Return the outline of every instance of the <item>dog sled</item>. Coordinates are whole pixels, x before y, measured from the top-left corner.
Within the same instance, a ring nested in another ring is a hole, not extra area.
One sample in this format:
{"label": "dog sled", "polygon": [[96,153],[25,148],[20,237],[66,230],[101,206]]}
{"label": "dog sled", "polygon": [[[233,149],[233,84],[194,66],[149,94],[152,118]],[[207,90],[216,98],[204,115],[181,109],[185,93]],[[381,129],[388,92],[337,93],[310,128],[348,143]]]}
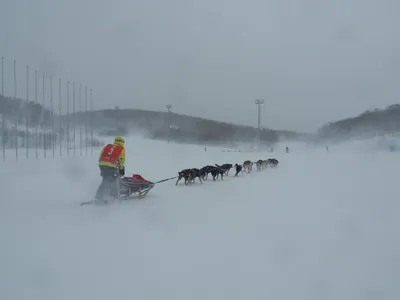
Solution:
{"label": "dog sled", "polygon": [[133,174],[132,177],[121,177],[120,181],[119,194],[119,199],[127,199],[132,196],[136,197],[140,199],[146,196],[149,191],[155,186],[155,183],[145,179],[140,175],[138,174]]}
{"label": "dog sled", "polygon": [[143,199],[154,186],[159,183],[171,180],[177,177],[173,177],[154,182],[150,181],[144,178],[138,174],[134,174],[130,177],[119,177],[116,181],[116,187],[108,186],[108,190],[113,190],[111,189],[116,188],[116,196],[104,197],[107,199],[99,200],[95,199],[86,202],[82,202],[81,205],[92,204],[107,204],[111,202],[135,199]]}

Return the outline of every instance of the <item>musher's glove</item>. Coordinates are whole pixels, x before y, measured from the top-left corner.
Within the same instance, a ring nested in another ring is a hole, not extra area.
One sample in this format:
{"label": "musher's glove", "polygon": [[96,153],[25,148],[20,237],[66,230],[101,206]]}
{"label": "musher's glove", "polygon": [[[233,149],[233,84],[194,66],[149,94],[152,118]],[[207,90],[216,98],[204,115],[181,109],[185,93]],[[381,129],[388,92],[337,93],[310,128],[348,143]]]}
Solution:
{"label": "musher's glove", "polygon": [[119,170],[120,175],[123,176],[125,175],[125,168],[123,168]]}

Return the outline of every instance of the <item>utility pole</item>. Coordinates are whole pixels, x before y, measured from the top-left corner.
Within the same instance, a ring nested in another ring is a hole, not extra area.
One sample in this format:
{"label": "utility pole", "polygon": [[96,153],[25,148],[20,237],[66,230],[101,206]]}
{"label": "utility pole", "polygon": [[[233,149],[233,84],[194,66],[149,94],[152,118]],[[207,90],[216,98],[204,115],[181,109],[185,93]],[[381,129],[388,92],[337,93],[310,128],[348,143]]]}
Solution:
{"label": "utility pole", "polygon": [[72,98],[72,103],[73,109],[72,107],[73,113],[72,121],[73,127],[73,152],[75,157],[76,155],[76,118],[75,101],[75,82],[72,82],[72,94],[73,94]]}
{"label": "utility pole", "polygon": [[[19,143],[18,136],[18,129],[20,106],[19,106],[17,111],[16,112],[15,131],[15,142],[16,160],[18,160],[18,141]],[[17,101],[17,91],[16,66],[16,60],[14,60],[14,100]]]}
{"label": "utility pole", "polygon": [[[37,160],[39,156],[38,152],[38,148],[40,145],[39,141],[38,143],[39,137],[39,113],[41,114],[41,110],[40,108],[40,112],[35,114],[34,113],[35,123],[35,152],[36,158]],[[37,104],[38,104],[38,84],[37,75],[37,71],[36,69],[34,74],[35,92],[35,98],[34,103]]]}
{"label": "utility pole", "polygon": [[51,132],[50,137],[51,135],[51,141],[50,139],[52,149],[53,157],[54,159],[55,155],[55,144],[56,140],[55,138],[54,117],[54,113],[53,94],[53,80],[51,75],[50,77],[50,92],[51,118]]}
{"label": "utility pole", "polygon": [[42,124],[43,142],[44,159],[45,158],[47,157],[46,150],[47,146],[46,131],[46,120],[45,101],[45,75],[43,72],[42,81],[42,120],[41,118]]}
{"label": "utility pole", "polygon": [[29,103],[29,67],[27,64],[26,71],[26,97],[25,116],[25,122],[26,126],[25,131],[25,141],[26,153],[26,157],[28,160],[29,154],[29,128]]}
{"label": "utility pole", "polygon": [[166,107],[168,111],[168,119],[167,123],[168,127],[168,143],[170,143],[171,131],[171,113],[172,105],[168,104],[167,106],[166,104]]}
{"label": "utility pole", "polygon": [[60,154],[60,158],[62,155],[62,139],[64,132],[63,134],[62,125],[62,99],[61,84],[61,79],[60,77],[58,81],[59,93],[59,130],[59,138]]}
{"label": "utility pole", "polygon": [[[5,125],[4,112],[2,115],[2,147],[3,161],[5,161]],[[1,94],[4,98],[4,58],[2,55],[1,62]]]}
{"label": "utility pole", "polygon": [[80,137],[80,141],[79,146],[80,144],[80,156],[82,156],[83,147],[83,143],[82,124],[82,119],[85,119],[82,116],[82,84],[80,84],[79,89],[79,123]]}
{"label": "utility pole", "polygon": [[119,120],[119,106],[117,105],[115,105],[115,111],[114,115],[115,119],[115,123],[116,131],[117,135],[122,133],[119,132],[120,125]]}
{"label": "utility pole", "polygon": [[90,136],[91,154],[93,154],[93,108],[92,93],[92,89],[90,89],[90,100],[89,104],[90,108]]}
{"label": "utility pole", "polygon": [[261,105],[264,104],[264,99],[257,99],[256,98],[255,103],[258,107],[258,120],[257,137],[257,150],[259,150],[260,144],[260,139],[261,121]]}
{"label": "utility pole", "polygon": [[67,106],[66,119],[67,125],[66,123],[67,131],[67,156],[69,156],[69,150],[70,144],[69,137],[69,129],[70,123],[69,116],[70,118],[69,105],[70,100],[69,102],[70,83],[68,79],[67,82]]}
{"label": "utility pole", "polygon": [[86,157],[88,154],[88,135],[87,137],[88,129],[87,114],[88,110],[87,105],[87,87],[86,85],[84,90],[85,96],[84,104],[85,114],[85,149]]}
{"label": "utility pole", "polygon": [[2,55],[1,62],[1,84],[2,82],[1,87],[1,95],[4,96],[4,58]]}

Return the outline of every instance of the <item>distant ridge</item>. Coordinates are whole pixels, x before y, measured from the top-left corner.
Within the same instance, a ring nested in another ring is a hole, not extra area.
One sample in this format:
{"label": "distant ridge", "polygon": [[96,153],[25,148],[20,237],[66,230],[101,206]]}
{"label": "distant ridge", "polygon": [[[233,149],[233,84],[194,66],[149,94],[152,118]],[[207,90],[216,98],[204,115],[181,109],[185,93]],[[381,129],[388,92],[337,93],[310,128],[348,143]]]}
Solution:
{"label": "distant ridge", "polygon": [[[31,101],[27,102],[23,100],[0,96],[0,113],[11,123],[18,119],[19,124],[27,124],[29,128],[38,125],[48,127],[54,122],[53,132],[60,134],[60,121],[62,130],[61,134],[65,134],[66,128],[72,128],[84,124],[88,126],[93,125],[93,131],[103,135],[125,134],[131,131],[142,131],[148,138],[159,139],[170,139],[179,142],[202,143],[221,143],[254,142],[257,131],[255,127],[234,124],[174,113],[136,109],[108,109],[70,114],[68,124],[66,115],[58,116],[58,110],[54,109],[54,119],[50,109],[43,108],[41,104]],[[304,138],[304,134],[288,130],[274,130],[263,128],[260,135],[260,140],[264,143],[269,145],[283,139],[299,139]],[[58,108],[56,102],[54,107]]]}
{"label": "distant ridge", "polygon": [[319,140],[346,140],[356,138],[366,138],[385,135],[386,134],[400,134],[400,104],[394,104],[382,109],[368,110],[355,117],[347,118],[326,124],[319,129],[317,134]]}

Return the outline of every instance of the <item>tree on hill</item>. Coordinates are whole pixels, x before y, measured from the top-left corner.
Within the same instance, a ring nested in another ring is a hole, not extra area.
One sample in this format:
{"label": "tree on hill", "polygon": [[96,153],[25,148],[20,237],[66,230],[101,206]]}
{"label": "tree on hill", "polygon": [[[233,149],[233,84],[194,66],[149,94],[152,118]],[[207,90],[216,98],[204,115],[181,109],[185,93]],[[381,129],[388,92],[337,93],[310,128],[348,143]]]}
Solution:
{"label": "tree on hill", "polygon": [[400,104],[393,104],[384,109],[380,110],[381,109],[368,110],[355,117],[340,120],[326,124],[318,130],[318,139],[334,139],[339,140],[344,139],[348,139],[356,137],[369,137],[391,133],[400,133]]}

